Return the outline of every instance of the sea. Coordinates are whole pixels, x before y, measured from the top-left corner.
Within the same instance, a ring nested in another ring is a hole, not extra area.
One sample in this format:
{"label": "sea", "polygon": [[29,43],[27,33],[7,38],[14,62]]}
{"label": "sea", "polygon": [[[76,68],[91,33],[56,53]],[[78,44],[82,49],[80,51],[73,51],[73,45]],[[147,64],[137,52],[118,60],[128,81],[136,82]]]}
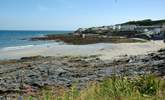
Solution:
{"label": "sea", "polygon": [[0,51],[1,49],[10,48],[21,48],[31,46],[38,45],[42,45],[52,43],[54,43],[54,41],[31,41],[30,38],[35,37],[42,37],[46,35],[53,34],[66,34],[71,32],[73,31],[5,31],[0,30]]}

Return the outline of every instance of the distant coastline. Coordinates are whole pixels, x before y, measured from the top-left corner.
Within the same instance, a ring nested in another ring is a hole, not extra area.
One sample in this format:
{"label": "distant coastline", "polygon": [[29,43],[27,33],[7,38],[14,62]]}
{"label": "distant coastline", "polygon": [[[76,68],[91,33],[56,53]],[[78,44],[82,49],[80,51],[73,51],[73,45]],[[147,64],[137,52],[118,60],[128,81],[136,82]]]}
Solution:
{"label": "distant coastline", "polygon": [[161,40],[165,39],[165,20],[155,20],[153,21],[149,19],[145,20],[135,21],[130,21],[125,23],[113,25],[96,27],[84,28],[80,28],[73,32],[66,35],[61,34],[59,35],[54,34],[50,35],[47,35],[43,37],[35,37],[31,38],[32,41],[36,41],[40,40],[44,41],[49,40],[60,41],[64,42],[68,44],[81,45],[87,44],[104,43],[132,43],[141,42],[145,42],[149,40]]}

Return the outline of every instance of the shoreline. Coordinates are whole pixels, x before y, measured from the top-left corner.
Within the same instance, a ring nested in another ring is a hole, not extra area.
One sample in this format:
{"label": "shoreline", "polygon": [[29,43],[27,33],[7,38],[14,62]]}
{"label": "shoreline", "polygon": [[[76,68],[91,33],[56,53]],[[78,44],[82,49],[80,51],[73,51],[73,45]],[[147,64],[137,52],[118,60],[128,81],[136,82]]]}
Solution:
{"label": "shoreline", "polygon": [[126,55],[138,55],[147,54],[151,52],[153,52],[165,47],[165,44],[162,42],[164,41],[147,41],[149,42],[141,43],[117,43],[119,44],[113,43],[102,43],[83,45],[74,45],[53,43],[40,45],[24,46],[26,47],[18,48],[11,47],[4,49],[0,49],[0,58],[1,60],[13,59],[19,59],[23,57],[38,56],[52,56],[56,57],[71,56],[85,56],[100,55],[98,56],[102,59],[110,59],[115,58]]}

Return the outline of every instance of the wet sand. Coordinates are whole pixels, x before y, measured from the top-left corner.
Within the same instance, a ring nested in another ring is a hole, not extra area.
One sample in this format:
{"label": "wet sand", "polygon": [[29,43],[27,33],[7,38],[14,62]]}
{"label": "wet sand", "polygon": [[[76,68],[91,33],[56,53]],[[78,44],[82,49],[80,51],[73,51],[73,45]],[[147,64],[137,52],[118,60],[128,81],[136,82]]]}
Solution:
{"label": "wet sand", "polygon": [[153,52],[165,47],[165,44],[162,42],[164,41],[148,41],[150,42],[140,43],[120,43],[116,44],[112,43],[103,43],[84,45],[76,45],[58,44],[54,43],[50,44],[40,45],[31,46],[19,48],[10,48],[0,49],[0,59],[18,59],[22,57],[39,56],[37,55],[46,56],[52,56],[56,57],[69,56],[83,56],[100,55],[98,56],[102,59],[111,59],[119,57],[125,55],[138,55],[147,54],[151,52]]}

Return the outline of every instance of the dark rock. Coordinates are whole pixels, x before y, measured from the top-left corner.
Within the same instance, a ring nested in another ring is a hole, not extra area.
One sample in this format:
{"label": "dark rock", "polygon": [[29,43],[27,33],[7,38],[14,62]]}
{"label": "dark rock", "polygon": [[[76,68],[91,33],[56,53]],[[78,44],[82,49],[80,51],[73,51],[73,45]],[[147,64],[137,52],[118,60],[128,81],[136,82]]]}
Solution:
{"label": "dark rock", "polygon": [[23,57],[19,60],[25,61],[23,60],[32,60],[42,58],[42,56],[34,56],[30,57]]}

